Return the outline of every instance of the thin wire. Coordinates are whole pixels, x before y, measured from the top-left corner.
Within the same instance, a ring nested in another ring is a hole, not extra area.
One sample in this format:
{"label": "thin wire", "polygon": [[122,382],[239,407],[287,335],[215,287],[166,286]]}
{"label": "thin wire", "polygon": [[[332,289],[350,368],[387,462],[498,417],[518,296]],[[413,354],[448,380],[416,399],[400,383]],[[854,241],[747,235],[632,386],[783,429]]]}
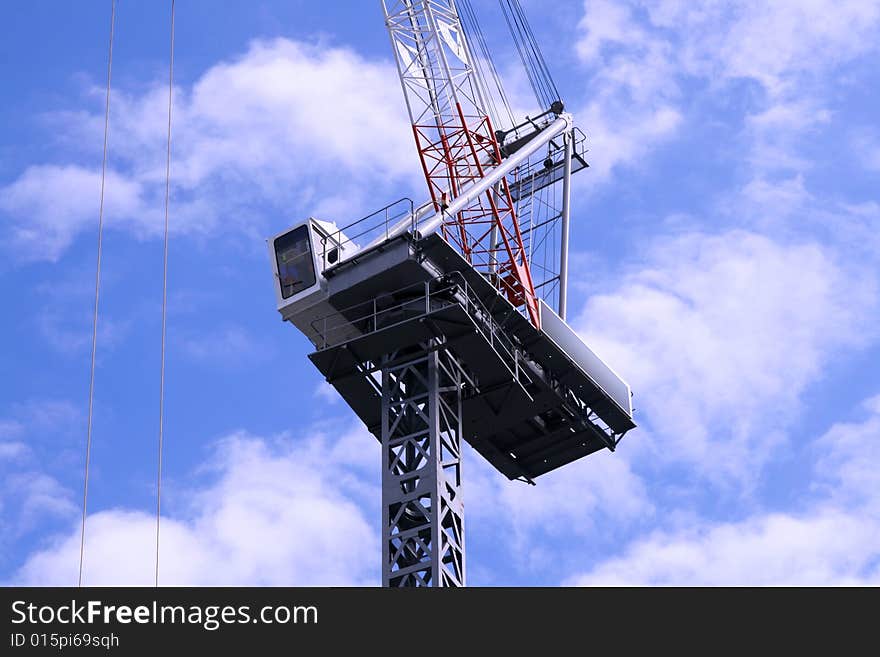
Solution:
{"label": "thin wire", "polygon": [[[487,111],[494,125],[498,123],[498,115],[494,100],[486,81],[480,59],[480,53],[472,47],[474,61],[470,63],[477,79],[477,84],[481,85],[486,94],[486,102],[488,106],[480,109]],[[466,41],[479,46],[477,32],[478,26],[471,21],[468,15],[468,0],[459,0],[458,7],[461,26],[465,34]]]}
{"label": "thin wire", "polygon": [[116,14],[116,0],[111,0],[111,12],[105,108],[105,119],[103,145],[99,215],[96,268],[92,342],[90,371],[86,452],[83,491],[83,504],[78,576],[78,587],[82,586],[84,555],[84,548],[90,461],[93,421],[93,411],[98,318],[102,255],[102,246],[106,169],[108,150],[109,120],[113,48]]}
{"label": "thin wire", "polygon": [[[485,81],[487,77],[486,72],[482,69],[487,68],[498,96],[506,112],[510,127],[516,125],[510,105],[480,24],[469,0],[459,0],[458,6],[461,11],[462,22],[466,32],[473,35],[478,49],[476,67],[483,79],[489,97],[488,100],[497,116],[492,118],[497,128],[502,126],[498,119],[500,115],[495,104],[494,93],[490,90],[488,85]],[[468,35],[468,41],[472,40]]]}
{"label": "thin wire", "polygon": [[543,73],[545,81],[554,97],[553,100],[559,100],[560,96],[552,76],[531,27],[521,6],[519,0],[514,0],[521,17],[521,20],[529,38],[539,66]]}
{"label": "thin wire", "polygon": [[558,100],[558,92],[557,92],[548,68],[521,5],[518,0],[511,0],[517,14],[522,34],[524,35],[528,46],[532,53],[535,68],[542,83],[543,90],[546,95],[545,103],[554,100]]}
{"label": "thin wire", "polygon": [[560,100],[559,93],[543,55],[519,0],[499,0],[505,19],[536,98],[541,106],[549,106],[554,100]]}
{"label": "thin wire", "polygon": [[506,22],[526,73],[531,87],[539,106],[543,104],[543,100],[533,73],[530,67],[527,55],[524,51],[522,41],[517,28],[512,21],[511,15],[509,17],[507,6],[500,0],[499,1],[503,9]]}
{"label": "thin wire", "polygon": [[167,283],[169,232],[169,207],[170,185],[171,149],[174,52],[175,0],[171,0],[171,19],[170,42],[168,114],[166,153],[166,174],[164,220],[163,280],[161,348],[158,449],[157,484],[156,528],[155,586],[158,587],[159,576],[161,494],[164,429],[165,362],[166,358]]}

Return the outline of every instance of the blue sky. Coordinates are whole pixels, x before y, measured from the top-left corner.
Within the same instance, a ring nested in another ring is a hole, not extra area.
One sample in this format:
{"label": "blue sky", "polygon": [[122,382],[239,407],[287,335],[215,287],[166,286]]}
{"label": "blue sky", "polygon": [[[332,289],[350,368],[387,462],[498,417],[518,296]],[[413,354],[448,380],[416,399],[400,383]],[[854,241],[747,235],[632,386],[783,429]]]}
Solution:
{"label": "blue sky", "polygon": [[[873,0],[588,2],[524,3],[568,107],[589,138],[591,168],[574,179],[571,324],[632,384],[639,426],[614,453],[599,454],[541,478],[535,488],[506,481],[467,449],[464,465],[469,584],[880,584],[880,268],[880,68],[880,3]],[[344,223],[402,196],[426,196],[378,3],[178,1],[169,284],[167,402],[161,581],[167,584],[378,584],[379,449],[310,365],[307,340],[277,317],[264,239],[311,214]],[[73,585],[77,570],[109,3],[4,3],[0,13],[10,29],[0,48],[0,281],[6,301],[0,332],[0,582]],[[164,4],[120,1],[117,26],[85,582],[91,584],[152,583],[159,364],[168,12]],[[474,1],[514,104],[532,111],[525,78],[500,29],[496,2]]]}

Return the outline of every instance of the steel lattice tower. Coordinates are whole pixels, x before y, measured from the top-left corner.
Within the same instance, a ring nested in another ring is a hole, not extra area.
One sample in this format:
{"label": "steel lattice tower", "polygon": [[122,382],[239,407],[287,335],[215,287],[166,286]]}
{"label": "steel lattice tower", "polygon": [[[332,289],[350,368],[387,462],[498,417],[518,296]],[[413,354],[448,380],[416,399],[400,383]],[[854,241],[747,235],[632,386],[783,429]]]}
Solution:
{"label": "steel lattice tower", "polygon": [[463,377],[461,367],[455,357],[439,343],[433,341],[419,346],[402,357],[392,353],[385,358],[382,370],[382,503],[383,585],[392,587],[419,586],[465,586],[463,507],[461,495],[461,404]]}

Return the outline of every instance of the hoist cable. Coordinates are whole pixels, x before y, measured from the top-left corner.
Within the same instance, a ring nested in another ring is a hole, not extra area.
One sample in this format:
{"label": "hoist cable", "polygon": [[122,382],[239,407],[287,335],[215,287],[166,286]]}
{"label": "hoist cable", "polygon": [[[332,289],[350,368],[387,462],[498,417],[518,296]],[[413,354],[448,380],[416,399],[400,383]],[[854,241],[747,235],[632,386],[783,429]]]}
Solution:
{"label": "hoist cable", "polygon": [[548,107],[553,101],[561,100],[556,86],[543,55],[526,17],[519,0],[499,0],[507,25],[536,98],[542,107]]}
{"label": "hoist cable", "polygon": [[532,52],[536,69],[539,71],[540,77],[551,102],[554,100],[559,100],[559,94],[543,55],[522,7],[519,0],[507,0],[513,3],[518,16],[522,31],[525,35],[530,49]]}
{"label": "hoist cable", "polygon": [[94,392],[96,361],[97,333],[101,275],[104,205],[107,158],[108,154],[109,120],[112,71],[113,45],[116,16],[116,0],[111,0],[111,10],[105,106],[105,114],[100,194],[94,303],[93,322],[88,403],[87,434],[84,475],[82,516],[78,576],[78,586],[82,587],[86,520],[87,512],[89,475],[93,422]]}
{"label": "hoist cable", "polygon": [[539,106],[543,106],[543,103],[537,82],[529,65],[528,57],[524,51],[521,40],[518,36],[517,31],[511,20],[503,0],[499,0],[504,12],[505,19],[529,81],[529,82]]}
{"label": "hoist cable", "polygon": [[502,4],[504,8],[506,21],[516,47],[539,106],[543,107],[546,103],[546,94],[545,94],[533,62],[529,55],[525,37],[522,33],[518,20],[511,4],[507,2]]}
{"label": "hoist cable", "polygon": [[169,211],[172,125],[175,15],[175,1],[171,0],[170,38],[168,112],[166,152],[166,172],[164,210],[163,284],[162,291],[161,354],[159,408],[157,479],[156,528],[155,585],[158,588],[159,576],[161,496],[164,431],[165,369],[166,353],[167,295],[168,263],[169,231]]}
{"label": "hoist cable", "polygon": [[[506,93],[496,67],[483,32],[472,6],[470,0],[459,0],[458,6],[462,9],[462,23],[469,41],[472,34],[479,50],[481,62],[487,69],[509,122],[508,127],[512,127],[516,122]],[[485,85],[490,96],[489,100],[497,116],[498,113],[493,96],[487,85]],[[496,124],[496,129],[502,126]]]}
{"label": "hoist cable", "polygon": [[537,76],[543,87],[545,95],[545,104],[549,104],[554,100],[558,100],[558,93],[555,92],[555,85],[553,82],[540,49],[524,13],[518,1],[519,0],[513,0],[517,10],[522,32],[525,34],[527,44],[531,53],[535,68],[537,72]]}
{"label": "hoist cable", "polygon": [[[476,84],[480,86],[485,93],[485,101],[487,106],[480,109],[488,114],[494,124],[498,124],[498,113],[494,97],[491,92],[487,83],[481,59],[480,53],[476,52],[469,48],[474,61],[470,63],[476,79]],[[461,27],[467,43],[479,45],[479,28],[472,13],[468,17],[468,11],[471,9],[468,0],[460,0],[459,6],[462,10],[459,15]]]}
{"label": "hoist cable", "polygon": [[514,0],[520,12],[521,20],[528,35],[538,62],[540,67],[543,72],[545,80],[549,88],[553,92],[554,100],[560,100],[561,98],[557,87],[545,59],[542,51],[527,19],[525,13],[520,4],[519,0]]}

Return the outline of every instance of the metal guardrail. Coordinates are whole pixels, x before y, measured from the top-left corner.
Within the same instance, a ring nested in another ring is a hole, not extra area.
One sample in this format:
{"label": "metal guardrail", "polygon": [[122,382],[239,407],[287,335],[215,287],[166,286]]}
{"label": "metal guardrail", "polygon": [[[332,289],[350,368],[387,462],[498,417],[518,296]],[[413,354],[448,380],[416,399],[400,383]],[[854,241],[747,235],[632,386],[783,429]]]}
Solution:
{"label": "metal guardrail", "polygon": [[[456,271],[442,277],[406,286],[394,292],[391,296],[401,300],[386,306],[374,298],[312,321],[310,326],[321,339],[319,350],[332,349],[352,339],[352,326],[366,334],[400,325],[449,306],[461,305],[473,320],[478,330],[498,354],[516,380],[526,387],[533,382],[533,374],[525,364],[529,359],[525,353],[505,332],[460,272]],[[571,390],[566,391],[568,402],[573,404],[583,421],[599,430],[607,446],[613,450],[623,435],[616,432],[592,409]]]}
{"label": "metal guardrail", "polygon": [[365,334],[399,325],[449,306],[461,305],[474,320],[478,330],[503,359],[518,380],[532,379],[522,367],[523,356],[521,351],[506,334],[485,305],[471,288],[463,274],[457,271],[442,277],[406,286],[395,291],[389,296],[400,301],[385,306],[380,297],[356,304],[337,312],[316,319],[311,322],[311,327],[319,337],[320,350],[336,347],[351,339],[352,327]]}
{"label": "metal guardrail", "polygon": [[[365,334],[402,323],[388,320],[396,314],[406,310],[424,313],[444,306],[440,302],[445,300],[442,295],[447,294],[457,286],[447,286],[442,288],[431,290],[431,280],[408,285],[395,291],[390,295],[406,299],[386,306],[378,296],[316,319],[311,322],[311,326],[321,341],[320,349],[332,348],[349,340],[352,327],[356,328],[361,334]],[[450,301],[446,305],[451,305],[456,302]],[[431,304],[432,298],[436,304]],[[404,321],[412,318],[408,316]]]}
{"label": "metal guardrail", "polygon": [[414,202],[408,197],[404,197],[385,206],[339,229],[328,237],[322,239],[322,255],[326,263],[327,251],[340,246],[344,251],[350,246],[357,248],[361,245],[369,243],[382,237],[389,238],[391,230],[409,215],[411,231],[415,229],[415,223]]}
{"label": "metal guardrail", "polygon": [[[557,158],[562,154],[563,147],[561,143],[551,142],[552,149],[548,157],[554,163],[548,168],[544,160],[538,159],[529,166],[519,169],[509,184],[512,198],[516,201],[524,199],[542,189],[559,181],[563,174],[563,162]],[[587,167],[586,156],[586,134],[575,126],[574,131],[572,172],[573,174]]]}

